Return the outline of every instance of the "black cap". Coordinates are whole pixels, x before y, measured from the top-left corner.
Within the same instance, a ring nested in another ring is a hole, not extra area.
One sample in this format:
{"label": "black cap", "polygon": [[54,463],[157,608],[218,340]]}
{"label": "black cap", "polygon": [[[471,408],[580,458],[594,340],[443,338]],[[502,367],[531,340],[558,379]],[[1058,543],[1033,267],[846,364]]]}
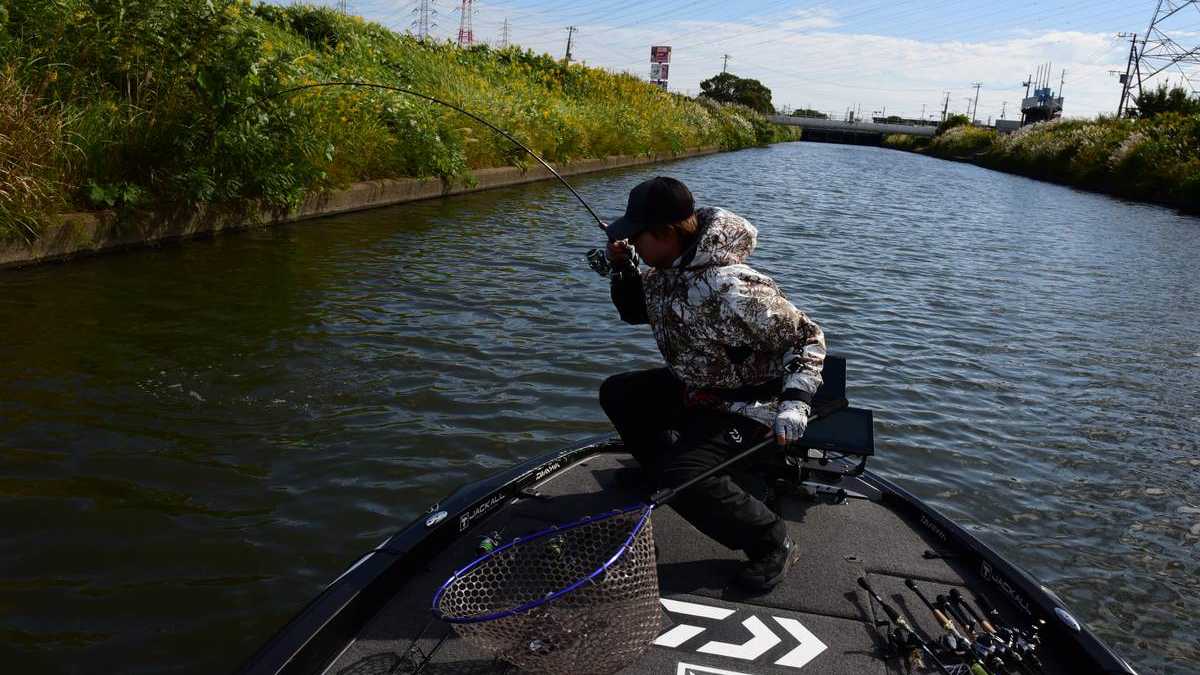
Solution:
{"label": "black cap", "polygon": [[694,198],[686,186],[681,182],[672,178],[659,176],[637,185],[630,193],[625,215],[613,222],[606,228],[610,241],[631,239],[650,227],[672,224],[685,220],[694,213]]}

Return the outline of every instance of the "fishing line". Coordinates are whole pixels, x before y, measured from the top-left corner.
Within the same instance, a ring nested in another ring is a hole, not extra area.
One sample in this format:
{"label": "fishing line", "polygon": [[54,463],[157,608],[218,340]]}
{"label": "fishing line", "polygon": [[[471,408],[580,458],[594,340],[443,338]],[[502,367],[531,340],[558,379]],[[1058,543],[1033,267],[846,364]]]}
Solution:
{"label": "fishing line", "polygon": [[269,100],[292,93],[321,87],[344,86],[373,88],[407,94],[450,108],[484,125],[505,138],[526,152],[543,166],[570,191],[595,220],[600,229],[607,231],[604,222],[580,194],[544,159],[523,143],[504,130],[478,115],[446,101],[415,91],[401,87],[360,81],[326,81],[287,88],[265,96],[238,110],[234,114],[238,114],[248,108],[260,105]]}

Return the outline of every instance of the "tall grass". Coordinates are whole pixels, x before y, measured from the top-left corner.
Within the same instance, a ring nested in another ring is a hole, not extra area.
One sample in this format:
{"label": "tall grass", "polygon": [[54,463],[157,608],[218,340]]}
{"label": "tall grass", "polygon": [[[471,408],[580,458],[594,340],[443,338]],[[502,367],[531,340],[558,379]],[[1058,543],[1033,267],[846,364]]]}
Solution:
{"label": "tall grass", "polygon": [[68,147],[64,140],[67,120],[58,107],[41,103],[36,93],[29,90],[17,78],[12,65],[0,71],[0,222],[8,225],[0,228],[0,238],[20,238],[30,243],[36,238],[46,215],[60,205],[61,186],[59,177]]}
{"label": "tall grass", "polygon": [[[0,56],[30,65],[11,77],[30,105],[59,121],[35,126],[60,134],[57,142],[40,144],[48,154],[10,169],[28,181],[40,176],[36,194],[65,208],[174,208],[202,203],[257,203],[276,208],[294,208],[310,193],[365,179],[406,176],[466,180],[471,169],[529,163],[521,151],[479,124],[441,106],[388,91],[344,87],[311,89],[256,104],[262,98],[292,86],[331,80],[356,80],[403,86],[442,98],[487,117],[553,162],[610,155],[674,152],[697,146],[744,147],[793,138],[748,108],[715,105],[664,92],[635,77],[561,63],[551,57],[517,49],[461,48],[445,43],[426,43],[324,8],[254,4],[246,0],[7,0],[0,18]],[[37,232],[27,214],[36,211],[30,197],[0,213],[0,232]]]}
{"label": "tall grass", "polygon": [[[948,159],[965,159],[991,168],[1135,199],[1163,203],[1193,211],[1200,211],[1200,114],[1164,113],[1148,119],[1123,119],[1104,117],[1093,120],[1061,120],[1030,125],[1012,134],[1003,135],[989,129],[960,126],[935,137],[921,152]],[[897,140],[884,145],[898,149],[914,149]]]}

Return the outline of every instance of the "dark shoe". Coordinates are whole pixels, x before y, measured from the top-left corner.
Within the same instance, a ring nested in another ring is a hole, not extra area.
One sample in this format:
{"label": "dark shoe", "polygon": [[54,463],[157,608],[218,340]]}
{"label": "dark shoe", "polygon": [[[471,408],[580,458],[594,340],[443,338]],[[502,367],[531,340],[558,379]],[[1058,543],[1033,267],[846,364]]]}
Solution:
{"label": "dark shoe", "polygon": [[783,581],[787,574],[789,569],[799,559],[799,548],[790,537],[785,537],[783,542],[760,557],[754,558],[749,561],[740,573],[737,580],[740,585],[750,590],[764,592],[773,588]]}

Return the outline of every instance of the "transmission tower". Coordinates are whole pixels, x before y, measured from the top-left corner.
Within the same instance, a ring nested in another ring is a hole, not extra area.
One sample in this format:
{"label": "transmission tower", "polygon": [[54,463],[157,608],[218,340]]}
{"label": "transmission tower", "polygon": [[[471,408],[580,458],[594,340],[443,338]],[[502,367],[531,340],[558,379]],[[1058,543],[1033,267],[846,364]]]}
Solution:
{"label": "transmission tower", "polygon": [[1199,16],[1192,11],[1200,13],[1200,0],[1158,0],[1153,17],[1139,44],[1134,36],[1130,62],[1124,82],[1122,101],[1134,102],[1151,80],[1163,74],[1180,77],[1181,86],[1194,95],[1200,86],[1200,45],[1184,46],[1171,37],[1171,30],[1180,35],[1195,36],[1188,30]]}
{"label": "transmission tower", "polygon": [[430,38],[432,29],[438,27],[435,22],[437,15],[437,11],[434,6],[436,0],[419,0],[416,8],[411,12],[417,15],[417,19],[412,22],[411,27],[416,29],[416,33],[419,40],[424,41]]}
{"label": "transmission tower", "polygon": [[461,4],[459,10],[461,12],[459,32],[458,33],[458,45],[461,47],[467,47],[474,44],[473,25],[473,0],[461,0]]}
{"label": "transmission tower", "polygon": [[509,21],[506,17],[503,23],[500,41],[499,48],[504,49],[510,45],[510,25]]}

